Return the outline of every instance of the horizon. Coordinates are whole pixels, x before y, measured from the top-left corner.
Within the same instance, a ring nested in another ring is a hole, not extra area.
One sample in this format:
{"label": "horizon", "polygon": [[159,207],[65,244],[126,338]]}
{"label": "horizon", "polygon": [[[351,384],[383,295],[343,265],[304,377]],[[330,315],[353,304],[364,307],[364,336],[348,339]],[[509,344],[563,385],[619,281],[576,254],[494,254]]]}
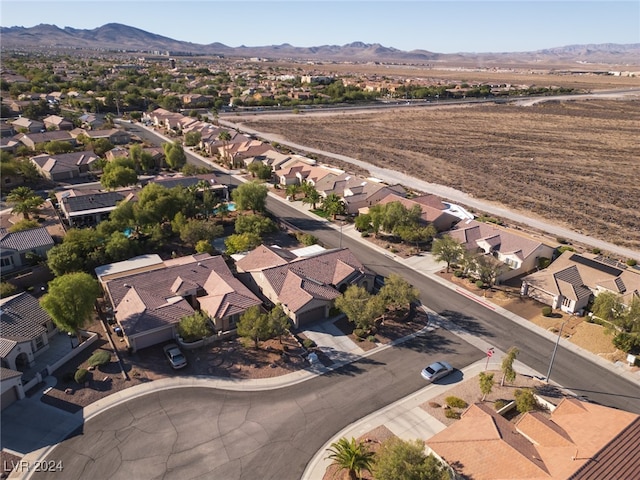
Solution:
{"label": "horizon", "polygon": [[[185,2],[141,0],[130,2],[106,2],[102,0],[84,0],[81,5],[90,13],[70,23],[68,12],[79,0],[48,1],[4,0],[0,5],[2,27],[31,27],[41,24],[85,30],[92,30],[110,23],[117,23],[176,40],[205,45],[220,43],[230,47],[255,47],[288,44],[301,48],[328,45],[344,45],[356,42],[379,45],[405,51],[424,50],[436,53],[508,53],[527,52],[578,45],[603,44],[640,44],[640,1],[581,0],[556,1],[538,0],[486,1],[482,0],[448,1],[366,1],[360,0],[303,2],[299,1],[189,1]],[[249,15],[258,10],[261,15]],[[273,24],[285,26],[274,29]]]}

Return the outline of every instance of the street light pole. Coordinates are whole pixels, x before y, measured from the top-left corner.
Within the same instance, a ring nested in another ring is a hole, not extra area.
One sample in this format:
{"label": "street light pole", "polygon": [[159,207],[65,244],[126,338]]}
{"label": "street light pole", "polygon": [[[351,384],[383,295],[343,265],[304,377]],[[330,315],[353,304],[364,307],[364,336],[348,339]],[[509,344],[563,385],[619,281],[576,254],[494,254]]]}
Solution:
{"label": "street light pole", "polygon": [[339,247],[342,248],[342,230],[344,221],[343,223],[341,220],[340,225],[340,236]]}
{"label": "street light pole", "polygon": [[555,358],[560,340],[564,325],[570,320],[570,316],[569,319],[565,320],[561,325],[556,341],[549,366],[545,381],[548,383],[550,379],[550,376]]}

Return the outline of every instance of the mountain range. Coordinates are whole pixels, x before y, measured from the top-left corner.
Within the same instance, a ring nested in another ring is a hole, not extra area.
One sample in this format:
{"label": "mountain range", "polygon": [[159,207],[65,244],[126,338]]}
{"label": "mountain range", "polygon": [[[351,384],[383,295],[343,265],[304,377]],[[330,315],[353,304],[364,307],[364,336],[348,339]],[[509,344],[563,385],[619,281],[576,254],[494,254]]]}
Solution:
{"label": "mountain range", "polygon": [[438,61],[461,61],[480,60],[484,63],[513,62],[539,62],[552,63],[573,62],[639,65],[640,44],[612,44],[574,45],[530,52],[442,54],[423,50],[404,51],[378,44],[355,42],[343,45],[327,45],[312,47],[298,47],[288,44],[248,47],[230,47],[221,43],[202,44],[180,41],[122,24],[110,23],[91,30],[68,27],[60,28],[54,25],[42,24],[32,27],[0,27],[2,49],[75,49],[108,51],[167,52],[172,54],[219,55],[230,57],[252,57],[323,61],[342,61],[412,63],[426,63]]}

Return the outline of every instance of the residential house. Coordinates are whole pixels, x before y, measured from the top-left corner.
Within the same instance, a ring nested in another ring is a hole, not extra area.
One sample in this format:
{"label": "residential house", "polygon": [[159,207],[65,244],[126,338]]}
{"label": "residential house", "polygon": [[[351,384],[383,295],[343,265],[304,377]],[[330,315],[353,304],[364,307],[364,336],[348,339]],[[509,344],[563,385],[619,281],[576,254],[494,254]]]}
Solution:
{"label": "residential house", "polygon": [[[208,315],[217,331],[234,331],[241,315],[250,307],[260,305],[261,301],[232,274],[223,257],[198,254],[164,261],[161,265],[147,260],[142,268],[138,257],[132,262],[131,268],[121,267],[115,269],[110,265],[111,273],[105,278],[103,267],[99,267],[96,271],[112,304],[115,319],[122,330],[128,346],[134,351],[177,338],[177,326],[181,319],[200,311]],[[118,262],[118,266],[127,262]]]}
{"label": "residential house", "polygon": [[54,241],[46,228],[42,227],[14,232],[9,232],[4,228],[0,228],[0,264],[3,274],[29,266],[32,260],[29,256],[36,256],[42,258],[46,258],[48,252],[54,245]]}
{"label": "residential house", "polygon": [[50,316],[42,309],[37,299],[28,293],[24,292],[19,294],[0,299],[0,372],[1,394],[0,402],[3,410],[16,400],[24,398],[25,394],[22,382],[22,373],[35,363],[35,358],[48,348],[50,338],[58,332]]}
{"label": "residential house", "polygon": [[210,96],[199,94],[186,94],[182,96],[182,101],[186,108],[206,107],[212,104],[213,98]]}
{"label": "residential house", "polygon": [[36,145],[43,144],[53,141],[62,142],[66,142],[70,144],[74,147],[76,146],[76,139],[67,131],[47,131],[49,132],[39,133],[21,134],[14,138],[34,151],[36,149]]}
{"label": "residential house", "polygon": [[246,167],[255,162],[261,162],[271,167],[274,172],[278,170],[281,164],[291,159],[291,155],[283,154],[273,149],[269,149],[261,154],[253,157],[248,157],[244,159],[244,163]]}
{"label": "residential house", "polygon": [[95,129],[102,125],[102,123],[95,114],[89,113],[85,113],[79,117],[83,129],[89,129],[87,130]]}
{"label": "residential house", "polygon": [[462,415],[460,420],[426,440],[427,451],[448,464],[455,473],[455,478],[472,478],[476,480],[508,479],[512,480],[551,479],[590,480],[610,478],[635,478],[635,472],[640,472],[640,457],[637,452],[640,441],[640,417],[635,414],[571,398],[563,398],[548,416],[537,411],[525,413],[516,423],[510,422],[496,412],[494,408],[482,403],[472,405]]}
{"label": "residential house", "polygon": [[18,131],[22,130],[28,133],[37,133],[41,132],[45,130],[45,126],[43,122],[36,120],[32,120],[25,117],[20,117],[20,118],[13,120],[11,124],[14,130]]}
{"label": "residential house", "polygon": [[89,138],[90,140],[105,139],[114,145],[127,144],[131,141],[131,135],[126,131],[113,128],[114,129],[100,130],[87,130],[78,128],[69,132],[76,138],[82,134]]}
{"label": "residential house", "polygon": [[12,124],[5,120],[1,120],[3,121],[0,121],[0,138],[5,138],[14,136],[16,133],[14,129]]}
{"label": "residential house", "polygon": [[57,115],[51,115],[43,119],[44,126],[48,130],[65,130],[70,131],[75,127],[71,121]]}
{"label": "residential house", "polygon": [[224,158],[234,166],[242,163],[244,159],[254,157],[272,149],[269,144],[256,140],[247,140],[242,142],[233,142],[222,145],[218,147],[220,158]]}
{"label": "residential house", "polygon": [[624,304],[629,305],[633,298],[640,298],[640,270],[629,267],[625,264],[608,259],[600,255],[590,254],[580,254],[566,250],[547,268],[524,277],[522,281],[521,294],[530,297],[555,309],[560,309],[568,313],[580,313],[586,308],[592,298],[603,292],[610,292],[620,295]]}
{"label": "residential house", "polygon": [[126,200],[130,200],[134,195],[128,191],[118,191],[108,192],[76,190],[71,189],[61,192],[57,192],[56,196],[58,200],[60,210],[71,227],[89,227],[97,225],[101,221],[108,219],[110,212],[114,210],[121,201]]}
{"label": "residential house", "polygon": [[0,138],[0,151],[9,153],[14,154],[17,152],[17,148],[22,144],[18,141],[10,138],[2,137],[4,138]]}
{"label": "residential house", "polygon": [[53,181],[62,181],[74,178],[84,177],[89,175],[92,164],[100,158],[91,151],[84,151],[55,155],[43,154],[29,158],[36,167],[39,172],[43,177]]}
{"label": "residential house", "polygon": [[[280,164],[278,169],[274,173],[277,183],[283,186],[294,184],[300,184],[301,180],[301,176],[306,174],[301,173],[310,170],[310,167],[316,164],[315,160],[297,155],[293,155],[289,160],[286,160]],[[298,173],[302,174],[298,177]]]}
{"label": "residential house", "polygon": [[498,283],[534,270],[538,265],[539,258],[551,258],[555,249],[537,240],[517,231],[500,227],[491,223],[484,223],[473,220],[458,223],[455,229],[450,231],[449,235],[460,243],[468,250],[474,252],[492,256],[502,263],[508,268],[499,275],[496,280]]}
{"label": "residential house", "polygon": [[373,289],[375,274],[361,263],[347,248],[324,251],[310,256],[293,258],[285,250],[261,245],[239,260],[236,264],[241,279],[252,288],[255,293],[263,296],[274,304],[280,303],[296,328],[327,318],[334,301],[349,285],[360,285],[368,291]]}
{"label": "residential house", "polygon": [[418,205],[422,211],[421,218],[422,223],[426,225],[431,224],[440,232],[448,231],[458,223],[460,219],[447,211],[448,208],[437,196],[429,194],[409,199],[392,192],[383,198],[377,203],[386,204],[397,201],[404,205],[407,209],[411,209]]}

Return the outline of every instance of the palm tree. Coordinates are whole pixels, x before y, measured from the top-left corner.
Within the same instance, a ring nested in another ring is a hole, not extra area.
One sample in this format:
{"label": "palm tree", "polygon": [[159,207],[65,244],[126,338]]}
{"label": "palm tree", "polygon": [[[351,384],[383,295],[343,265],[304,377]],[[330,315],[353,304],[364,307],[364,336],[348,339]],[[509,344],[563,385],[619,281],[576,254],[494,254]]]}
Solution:
{"label": "palm tree", "polygon": [[304,184],[310,186],[306,187],[302,187],[305,192],[305,197],[301,200],[305,204],[311,204],[314,211],[316,209],[316,205],[321,199],[319,192],[312,186],[308,184]]}
{"label": "palm tree", "polygon": [[45,200],[39,196],[29,187],[22,186],[14,189],[7,197],[7,202],[14,205],[12,213],[22,214],[25,220],[30,220],[30,213],[36,213],[41,205]]}
{"label": "palm tree", "polygon": [[322,203],[322,207],[324,211],[332,216],[335,221],[337,214],[344,214],[346,211],[346,207],[343,201],[339,196],[334,193],[328,195],[324,199]]}
{"label": "palm tree", "polygon": [[355,480],[360,479],[362,470],[370,470],[373,462],[374,455],[362,442],[356,441],[353,437],[349,440],[343,436],[337,442],[333,442],[328,450],[330,453],[327,458],[333,460],[333,464],[339,466],[342,470],[346,470],[346,475],[348,479]]}
{"label": "palm tree", "polygon": [[219,133],[218,138],[219,140],[223,142],[223,152],[224,150],[223,160],[227,160],[228,164],[229,164],[229,168],[231,168],[231,163],[229,158],[228,157],[228,153],[227,149],[228,143],[231,139],[231,135],[228,131],[224,130]]}
{"label": "palm tree", "polygon": [[291,198],[292,201],[295,201],[297,193],[300,192],[301,187],[297,184],[291,184],[286,187],[286,195]]}

